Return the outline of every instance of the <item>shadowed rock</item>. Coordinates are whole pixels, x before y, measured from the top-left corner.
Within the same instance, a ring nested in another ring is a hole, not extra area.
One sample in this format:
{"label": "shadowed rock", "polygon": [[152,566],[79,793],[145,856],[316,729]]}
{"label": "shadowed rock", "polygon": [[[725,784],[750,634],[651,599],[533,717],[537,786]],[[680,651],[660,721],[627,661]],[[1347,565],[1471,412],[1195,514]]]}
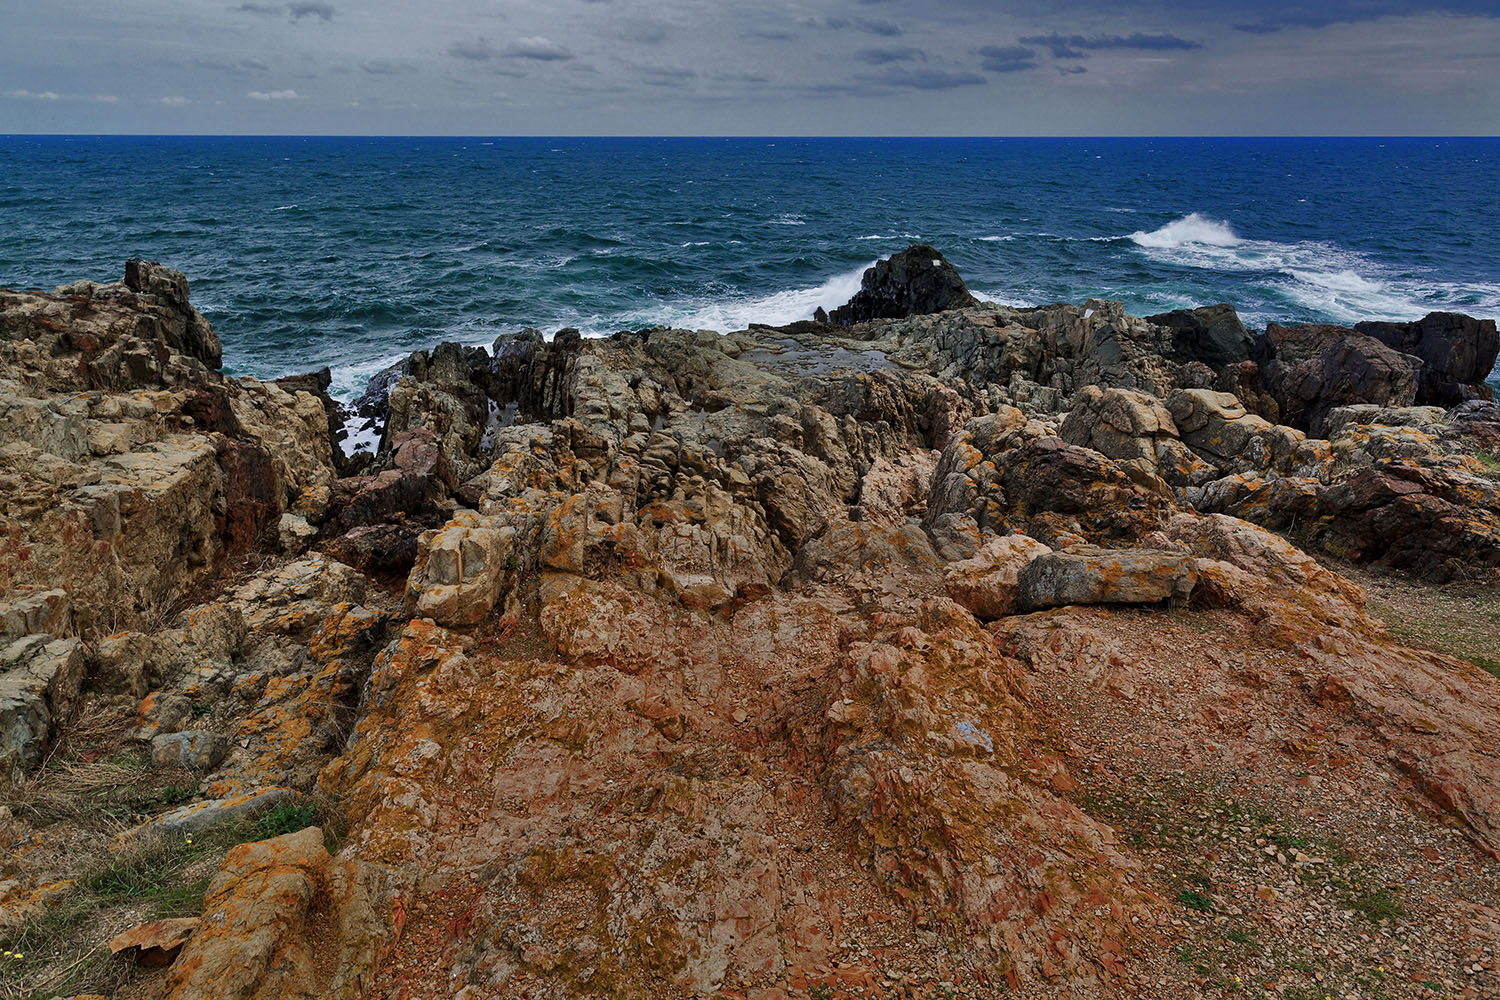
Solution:
{"label": "shadowed rock", "polygon": [[847,326],[874,319],[897,318],[934,313],[971,306],[975,301],[958,272],[936,249],[925,244],[915,244],[905,250],[879,262],[864,273],[861,290],[846,304],[828,315],[828,321],[836,326]]}

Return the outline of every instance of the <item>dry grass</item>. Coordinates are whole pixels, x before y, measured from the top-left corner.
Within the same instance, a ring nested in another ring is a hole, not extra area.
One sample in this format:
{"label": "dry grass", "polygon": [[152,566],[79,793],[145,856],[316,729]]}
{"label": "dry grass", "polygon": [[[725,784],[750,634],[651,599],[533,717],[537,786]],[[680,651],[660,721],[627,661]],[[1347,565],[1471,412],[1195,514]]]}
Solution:
{"label": "dry grass", "polygon": [[312,800],[286,804],[253,820],[228,822],[189,837],[141,836],[116,853],[107,849],[116,834],[197,794],[197,779],[184,772],[152,766],[143,748],[129,739],[130,714],[108,701],[90,699],[71,721],[45,761],[8,802],[15,818],[36,836],[27,867],[51,880],[72,879],[72,885],[19,925],[0,932],[0,974],[0,1000],[40,1000],[92,992],[109,995],[148,985],[152,975],[111,957],[107,944],[113,936],[142,921],[200,913],[206,888],[232,846],[320,824],[336,848],[341,815],[331,802]]}
{"label": "dry grass", "polygon": [[1438,585],[1409,578],[1340,566],[1338,571],[1363,587],[1367,591],[1369,612],[1384,622],[1393,637],[1404,643],[1467,660],[1500,678],[1500,590],[1500,586],[1463,582]]}

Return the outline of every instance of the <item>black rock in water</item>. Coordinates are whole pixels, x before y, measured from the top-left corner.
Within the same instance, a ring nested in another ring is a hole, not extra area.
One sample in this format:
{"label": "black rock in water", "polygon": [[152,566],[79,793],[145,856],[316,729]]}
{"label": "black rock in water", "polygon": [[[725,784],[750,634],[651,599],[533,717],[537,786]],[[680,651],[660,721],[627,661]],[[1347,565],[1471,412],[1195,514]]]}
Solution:
{"label": "black rock in water", "polygon": [[969,307],[976,303],[957,270],[934,248],[925,244],[915,244],[905,250],[877,263],[863,274],[861,290],[843,306],[830,313],[827,321],[839,327],[876,319],[893,319]]}

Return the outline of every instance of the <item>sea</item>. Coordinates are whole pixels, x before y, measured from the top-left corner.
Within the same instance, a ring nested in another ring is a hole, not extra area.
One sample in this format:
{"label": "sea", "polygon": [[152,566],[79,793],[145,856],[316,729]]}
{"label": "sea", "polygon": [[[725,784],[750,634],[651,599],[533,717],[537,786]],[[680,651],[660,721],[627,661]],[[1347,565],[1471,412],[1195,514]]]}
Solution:
{"label": "sea", "polygon": [[1016,306],[1115,298],[1137,315],[1228,301],[1248,323],[1417,318],[1434,309],[1500,317],[1500,138],[1284,139],[476,138],[0,136],[0,287],[45,289],[82,278],[116,280],[129,256],[153,258],[188,274],[193,299],[222,337],[227,373],[271,377],[330,366],[336,396],[356,396],[372,374],[415,349],[447,340],[488,345],[503,331],[576,327],[589,336],[658,325],[725,331],[795,321],[846,302],[873,261],[921,240],[939,248],[980,296]]}

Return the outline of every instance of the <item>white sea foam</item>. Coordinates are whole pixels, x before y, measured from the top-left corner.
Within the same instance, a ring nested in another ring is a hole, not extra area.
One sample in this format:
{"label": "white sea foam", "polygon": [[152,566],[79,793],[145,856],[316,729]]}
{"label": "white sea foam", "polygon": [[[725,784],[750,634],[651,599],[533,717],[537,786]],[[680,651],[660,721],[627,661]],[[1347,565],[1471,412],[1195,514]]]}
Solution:
{"label": "white sea foam", "polygon": [[[1265,288],[1272,298],[1289,301],[1336,322],[1349,323],[1370,319],[1416,319],[1434,310],[1447,309],[1484,315],[1500,310],[1500,284],[1469,284],[1430,280],[1408,274],[1399,274],[1369,256],[1326,241],[1280,242],[1239,237],[1229,224],[1194,213],[1151,232],[1135,232],[1128,237],[1151,259],[1180,267],[1241,274]],[[1287,319],[1268,311],[1246,311],[1245,320],[1256,324]]]}
{"label": "white sea foam", "polygon": [[628,326],[660,325],[690,329],[709,329],[725,332],[745,329],[752,323],[779,325],[810,319],[817,308],[831,310],[844,304],[860,289],[863,273],[873,262],[863,267],[837,275],[814,287],[785,290],[758,297],[697,299],[667,304],[612,318],[605,322],[581,327],[585,333],[604,334]]}
{"label": "white sea foam", "polygon": [[1195,212],[1149,233],[1138,231],[1128,237],[1140,246],[1152,248],[1176,248],[1195,245],[1203,246],[1232,247],[1243,243],[1226,222],[1216,221]]}

